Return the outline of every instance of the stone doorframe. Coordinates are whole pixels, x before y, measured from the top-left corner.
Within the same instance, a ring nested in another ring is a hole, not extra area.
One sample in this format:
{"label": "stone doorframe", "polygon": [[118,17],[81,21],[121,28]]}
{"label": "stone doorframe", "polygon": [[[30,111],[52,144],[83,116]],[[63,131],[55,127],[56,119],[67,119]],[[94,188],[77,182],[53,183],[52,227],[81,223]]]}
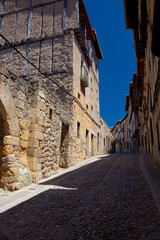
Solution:
{"label": "stone doorframe", "polygon": [[2,174],[1,179],[1,187],[11,190],[14,190],[19,188],[18,177],[16,165],[16,157],[13,152],[13,146],[20,146],[19,127],[19,121],[17,116],[17,112],[11,92],[9,86],[7,85],[0,79],[0,111],[3,122],[4,129],[3,144],[3,148],[1,151],[1,162],[2,160],[1,166],[2,164],[0,171],[1,169]]}

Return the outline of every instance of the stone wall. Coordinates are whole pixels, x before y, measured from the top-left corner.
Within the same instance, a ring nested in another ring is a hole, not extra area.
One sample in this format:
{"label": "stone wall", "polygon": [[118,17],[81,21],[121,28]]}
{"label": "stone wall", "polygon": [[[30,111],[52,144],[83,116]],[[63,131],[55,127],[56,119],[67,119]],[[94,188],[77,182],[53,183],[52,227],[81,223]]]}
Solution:
{"label": "stone wall", "polygon": [[[0,157],[1,186],[11,190],[19,189],[21,187],[29,184],[32,182],[36,182],[43,177],[47,177],[56,172],[60,164],[59,159],[61,149],[60,148],[62,133],[62,125],[67,123],[69,127],[68,136],[68,146],[72,140],[72,115],[73,117],[72,109],[66,104],[62,103],[59,98],[53,96],[52,87],[53,83],[50,83],[50,88],[48,88],[45,79],[38,79],[38,82],[32,79],[17,78],[16,75],[9,71],[4,71],[1,68],[0,85],[0,104],[1,122],[0,126],[1,132],[1,143],[0,147],[1,159]],[[63,160],[67,166],[69,161],[71,161],[70,153],[68,148],[66,153],[68,157]]]}

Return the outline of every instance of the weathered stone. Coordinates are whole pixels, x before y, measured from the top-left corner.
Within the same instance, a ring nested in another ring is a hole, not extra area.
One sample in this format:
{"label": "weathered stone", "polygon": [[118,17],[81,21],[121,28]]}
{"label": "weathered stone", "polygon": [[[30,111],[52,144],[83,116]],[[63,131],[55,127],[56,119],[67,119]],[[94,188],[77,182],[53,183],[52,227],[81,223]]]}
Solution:
{"label": "weathered stone", "polygon": [[38,94],[42,99],[45,99],[46,98],[45,94],[41,91],[39,89]]}
{"label": "weathered stone", "polygon": [[12,97],[12,95],[9,87],[7,86],[6,85],[3,89],[3,90],[0,94],[0,98],[2,103],[4,104],[9,101]]}
{"label": "weathered stone", "polygon": [[17,107],[18,108],[19,108],[24,110],[25,106],[24,103],[25,102],[19,99],[16,99],[15,103]]}
{"label": "weathered stone", "polygon": [[19,121],[20,126],[24,129],[26,130],[29,129],[29,123],[30,125],[29,120],[21,119]]}
{"label": "weathered stone", "polygon": [[10,184],[8,188],[9,191],[13,191],[18,190],[22,187],[21,186],[19,182],[15,182],[11,184]]}
{"label": "weathered stone", "polygon": [[15,118],[10,119],[5,122],[4,123],[5,128],[8,135],[11,135],[17,137],[19,136],[19,121],[17,117],[13,117]]}
{"label": "weathered stone", "polygon": [[34,138],[39,140],[43,140],[44,138],[44,136],[42,132],[38,131],[31,131],[30,136],[30,138]]}
{"label": "weathered stone", "polygon": [[21,139],[20,144],[21,148],[23,149],[27,149],[28,145],[28,141],[24,140]]}
{"label": "weathered stone", "polygon": [[28,173],[28,169],[26,168],[21,169],[23,168],[19,168],[19,173],[20,175],[24,175]]}
{"label": "weathered stone", "polygon": [[16,161],[16,159],[14,155],[8,154],[6,156],[2,157],[2,167],[6,169],[13,167]]}
{"label": "weathered stone", "polygon": [[41,101],[39,101],[38,104],[38,108],[43,111],[45,112],[46,111],[46,107],[44,103]]}
{"label": "weathered stone", "polygon": [[33,148],[39,147],[39,140],[38,140],[34,138],[30,138],[28,142],[28,147],[35,147]]}
{"label": "weathered stone", "polygon": [[4,146],[5,145],[10,145],[8,144],[12,145],[16,145],[19,146],[20,145],[20,141],[19,137],[15,137],[10,135],[9,136],[5,136],[3,139]]}
{"label": "weathered stone", "polygon": [[[4,82],[0,79],[0,94],[1,94],[5,86]],[[1,70],[0,69],[0,71],[1,71]]]}
{"label": "weathered stone", "polygon": [[28,151],[28,156],[36,157],[40,158],[38,157],[42,157],[42,153],[41,149],[37,148],[29,148]]}
{"label": "weathered stone", "polygon": [[15,153],[14,152],[14,149],[12,145],[5,145],[3,148],[4,155],[11,154]]}

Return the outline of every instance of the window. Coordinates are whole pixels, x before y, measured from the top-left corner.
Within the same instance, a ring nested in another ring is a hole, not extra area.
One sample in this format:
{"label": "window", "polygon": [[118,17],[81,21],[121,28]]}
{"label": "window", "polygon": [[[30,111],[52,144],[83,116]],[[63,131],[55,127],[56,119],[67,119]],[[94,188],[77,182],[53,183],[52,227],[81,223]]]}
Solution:
{"label": "window", "polygon": [[81,123],[77,122],[77,138],[80,138],[80,124]]}
{"label": "window", "polygon": [[97,117],[99,121],[99,112],[97,110]]}
{"label": "window", "polygon": [[88,104],[86,104],[86,108],[88,111],[89,107]]}
{"label": "window", "polygon": [[91,116],[93,119],[93,106],[91,106]]}
{"label": "window", "polygon": [[49,119],[52,120],[53,111],[50,107],[49,110]]}
{"label": "window", "polygon": [[97,101],[99,97],[98,90],[96,90],[96,95]]}
{"label": "window", "polygon": [[91,88],[93,91],[93,81],[91,77]]}
{"label": "window", "polygon": [[78,93],[78,98],[80,101],[80,93]]}

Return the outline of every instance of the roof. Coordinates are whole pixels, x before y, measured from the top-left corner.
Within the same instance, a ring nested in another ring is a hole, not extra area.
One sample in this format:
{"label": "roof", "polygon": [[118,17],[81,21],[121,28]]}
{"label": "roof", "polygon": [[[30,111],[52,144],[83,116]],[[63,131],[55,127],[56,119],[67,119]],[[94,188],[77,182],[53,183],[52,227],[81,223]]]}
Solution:
{"label": "roof", "polygon": [[94,28],[93,31],[95,38],[94,45],[97,56],[99,59],[103,59],[104,57],[103,58],[102,50],[101,50],[97,35],[96,31]]}
{"label": "roof", "polygon": [[95,39],[95,37],[93,31],[88,15],[85,5],[83,0],[79,0],[79,16],[81,24],[84,30],[86,26],[87,32],[87,39],[90,40],[94,41]]}
{"label": "roof", "polygon": [[102,50],[101,50],[97,35],[96,30],[92,28],[88,15],[84,2],[84,0],[79,0],[79,13],[80,23],[82,28],[85,29],[86,26],[87,37],[87,41],[88,40],[94,41],[93,42],[96,53],[98,59],[103,59],[103,57]]}

